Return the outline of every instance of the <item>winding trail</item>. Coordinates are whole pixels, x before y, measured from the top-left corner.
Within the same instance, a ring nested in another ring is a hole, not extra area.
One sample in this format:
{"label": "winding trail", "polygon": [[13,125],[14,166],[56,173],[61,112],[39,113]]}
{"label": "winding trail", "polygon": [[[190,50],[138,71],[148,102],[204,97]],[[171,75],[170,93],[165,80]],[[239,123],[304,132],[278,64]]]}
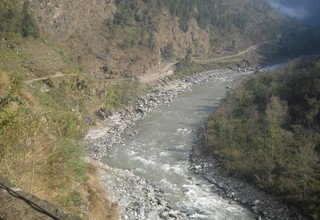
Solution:
{"label": "winding trail", "polygon": [[[138,77],[139,81],[143,84],[153,82],[171,75],[174,73],[174,65],[178,63],[178,61],[174,62],[171,62],[167,64],[157,72],[150,74],[143,75]],[[234,58],[239,57],[245,54],[255,50],[257,49],[264,44],[269,42],[270,41],[265,41],[251,46],[244,50],[236,54],[225,56],[217,58],[203,59],[193,59],[194,62],[198,64],[207,64],[213,62],[231,59]],[[43,77],[32,79],[25,81],[26,84],[32,84],[32,83],[48,79],[49,78],[57,78],[78,75],[76,74],[64,74],[60,72],[59,72],[54,75]],[[121,80],[117,79],[116,82]]]}
{"label": "winding trail", "polygon": [[[173,68],[176,63],[177,65],[177,62],[171,62],[166,65],[159,71],[155,73],[151,74],[147,74],[139,77],[139,81],[142,83],[148,83],[156,81],[165,77],[173,74],[174,73],[174,69]],[[269,43],[269,41],[265,41],[251,46],[244,50],[236,54],[225,56],[217,58],[203,59],[193,59],[194,62],[198,64],[207,64],[213,62],[219,61],[226,60],[239,57],[245,54],[255,50],[257,49],[264,44]]]}
{"label": "winding trail", "polygon": [[231,55],[221,57],[217,58],[203,59],[194,59],[193,61],[196,63],[201,64],[205,64],[213,62],[225,60],[233,58],[239,57],[245,54],[255,50],[257,49],[264,44],[268,42],[269,41],[265,41],[251,46],[244,50],[239,52],[239,53]]}

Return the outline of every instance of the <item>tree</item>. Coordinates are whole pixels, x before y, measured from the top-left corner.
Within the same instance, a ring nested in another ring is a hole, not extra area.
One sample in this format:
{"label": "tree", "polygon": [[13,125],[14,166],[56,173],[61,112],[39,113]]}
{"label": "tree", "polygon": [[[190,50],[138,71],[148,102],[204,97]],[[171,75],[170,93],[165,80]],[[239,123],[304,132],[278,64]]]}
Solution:
{"label": "tree", "polygon": [[27,0],[25,0],[23,6],[23,14],[22,27],[21,32],[23,37],[28,37],[30,36],[34,38],[38,38],[40,34],[39,33],[39,29],[33,18],[29,12],[29,1]]}

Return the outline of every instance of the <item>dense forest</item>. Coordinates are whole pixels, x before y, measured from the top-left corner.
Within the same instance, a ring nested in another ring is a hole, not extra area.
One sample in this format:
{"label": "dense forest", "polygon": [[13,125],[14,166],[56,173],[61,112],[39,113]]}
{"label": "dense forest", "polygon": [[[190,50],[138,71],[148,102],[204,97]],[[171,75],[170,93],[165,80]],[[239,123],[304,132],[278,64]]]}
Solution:
{"label": "dense forest", "polygon": [[271,192],[297,206],[318,219],[320,212],[319,208],[320,184],[320,101],[320,60],[310,64],[300,60],[284,70],[268,73],[260,73],[252,77],[228,96],[219,109],[215,112],[206,125],[207,132],[206,149],[221,161],[227,172],[255,183],[258,187]]}

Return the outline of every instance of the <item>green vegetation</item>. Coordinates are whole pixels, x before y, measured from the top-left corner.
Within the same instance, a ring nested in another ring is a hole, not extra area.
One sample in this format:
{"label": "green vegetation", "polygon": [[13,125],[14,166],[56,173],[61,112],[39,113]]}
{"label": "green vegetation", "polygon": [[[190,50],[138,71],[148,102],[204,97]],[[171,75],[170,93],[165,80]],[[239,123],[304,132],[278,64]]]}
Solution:
{"label": "green vegetation", "polygon": [[[201,28],[208,29],[222,33],[230,32],[231,29],[237,28],[245,32],[249,36],[255,37],[265,35],[268,37],[272,36],[276,30],[271,30],[274,24],[272,24],[272,16],[267,19],[262,16],[258,17],[252,16],[257,13],[268,14],[271,10],[270,6],[261,2],[257,2],[253,3],[248,1],[238,1],[208,0],[178,0],[174,1],[166,0],[164,4],[169,10],[172,15],[178,17],[180,22],[180,26],[182,30],[187,31],[188,29],[189,21],[194,17]],[[259,26],[258,30],[255,29]]]}
{"label": "green vegetation", "polygon": [[319,203],[320,187],[320,106],[320,61],[316,62],[311,65],[301,61],[283,71],[268,74],[264,73],[258,74],[244,83],[231,94],[209,120],[206,126],[206,149],[213,155],[221,160],[228,173],[236,175],[254,183],[260,188],[272,192],[304,210],[317,219],[320,215]]}
{"label": "green vegetation", "polygon": [[192,63],[192,57],[191,52],[188,52],[184,59],[180,60],[176,65],[176,71],[179,72],[186,72],[191,69]]}
{"label": "green vegetation", "polygon": [[19,35],[25,37],[29,37],[38,38],[40,35],[40,31],[35,21],[30,13],[29,5],[29,1],[25,0],[21,8],[20,1],[16,0],[9,1],[5,0],[0,2],[0,36],[7,36],[5,35],[14,36]]}
{"label": "green vegetation", "polygon": [[154,32],[157,27],[157,23],[155,17],[151,14],[155,8],[147,8],[143,9],[140,4],[138,0],[118,0],[116,2],[117,6],[117,10],[115,14],[113,19],[109,19],[105,22],[109,32],[109,40],[111,41],[117,39],[121,36],[121,41],[119,45],[122,49],[136,48],[143,49],[153,49],[155,44],[154,39]]}
{"label": "green vegetation", "polygon": [[[49,189],[56,191],[58,195],[64,191],[72,188],[75,182],[84,183],[86,172],[86,164],[84,160],[85,153],[84,148],[75,138],[80,136],[81,129],[75,126],[75,120],[70,117],[64,120],[65,114],[60,114],[63,110],[62,108],[57,112],[52,112],[44,113],[35,102],[34,98],[24,87],[24,82],[22,77],[15,74],[9,75],[5,72],[1,72],[0,77],[1,84],[0,103],[0,160],[1,174],[9,178],[18,187],[20,187],[29,192],[40,194],[44,193]],[[79,207],[63,206],[69,210],[79,209]],[[44,196],[50,200],[57,200],[48,195]],[[59,128],[64,126],[64,130]]]}
{"label": "green vegetation", "polygon": [[162,47],[161,53],[162,59],[165,60],[171,61],[172,60],[175,58],[175,53],[172,41],[171,43],[168,43],[163,49]]}
{"label": "green vegetation", "polygon": [[[137,48],[143,51],[157,52],[157,46],[160,46],[161,56],[162,60],[171,60],[178,57],[183,57],[184,55],[178,53],[173,46],[173,42],[160,42],[161,45],[155,45],[159,42],[155,41],[163,33],[159,29],[159,21],[164,11],[168,11],[173,19],[178,18],[181,31],[188,32],[190,23],[194,19],[200,27],[208,32],[210,36],[210,49],[209,54],[221,49],[219,45],[224,45],[224,47],[231,51],[237,51],[238,47],[244,46],[243,42],[239,42],[240,38],[248,42],[246,43],[259,42],[275,38],[278,34],[286,31],[290,27],[285,24],[285,18],[274,12],[267,4],[260,2],[230,0],[226,1],[220,0],[177,0],[173,1],[169,0],[145,0],[141,1],[137,0],[116,0],[117,9],[114,17],[105,21],[108,41],[106,51],[110,52],[114,48],[125,50]],[[198,39],[194,39],[194,45],[198,44]],[[178,44],[179,49],[183,46]]]}
{"label": "green vegetation", "polygon": [[[134,101],[148,88],[141,86],[133,75],[160,64],[161,60],[170,61],[183,57],[176,65],[176,75],[180,76],[213,67],[192,63],[192,50],[185,54],[186,47],[203,46],[207,32],[210,37],[211,51],[217,50],[220,44],[233,51],[237,51],[237,40],[245,41],[245,44],[265,40],[275,36],[281,29],[282,16],[277,17],[267,5],[256,1],[216,0],[116,0],[114,16],[104,21],[102,30],[99,30],[99,20],[93,16],[88,19],[89,23],[70,31],[70,35],[61,27],[63,34],[48,24],[52,22],[54,15],[40,16],[43,12],[48,13],[51,6],[45,4],[41,7],[32,1],[24,0],[0,0],[0,173],[11,180],[16,186],[47,200],[56,203],[71,212],[86,217],[89,200],[96,200],[94,204],[104,204],[103,189],[98,194],[95,190],[98,174],[90,175],[90,168],[84,160],[85,150],[81,142],[88,125],[95,125],[94,112],[101,107],[109,111],[122,107]],[[300,135],[311,143],[318,137],[313,121],[318,110],[317,101],[310,96],[305,104],[313,105],[300,120],[291,122],[301,126],[290,127],[288,120],[278,125],[279,117],[290,114],[294,115],[305,109],[294,112],[288,99],[283,97],[273,98],[268,92],[271,105],[259,103],[260,108],[256,110],[275,118],[273,123],[261,129],[266,132],[265,141],[276,147],[285,135]],[[312,185],[316,190],[318,182],[310,182],[312,170],[308,162],[303,165],[306,188]],[[194,38],[193,34],[187,33],[193,18],[204,31],[203,36]],[[160,30],[162,20],[169,22],[169,26],[174,26],[178,17],[180,27],[172,27],[175,36],[165,36],[166,32]],[[65,27],[71,27],[65,4],[61,4],[61,16],[66,16]],[[266,92],[253,95],[262,102],[265,93],[270,91],[261,83]],[[299,184],[289,182],[295,191],[301,194]],[[272,108],[282,109],[282,114],[276,116]],[[128,77],[122,80],[108,79],[120,75]],[[91,67],[101,65],[102,75]],[[270,179],[271,183],[279,182],[273,173]],[[294,159],[293,170],[301,161]],[[48,39],[39,39],[42,31]],[[69,7],[73,10],[76,18],[78,8]],[[89,66],[92,70],[93,74],[85,73]],[[257,173],[257,178],[261,183],[263,179]],[[230,171],[237,165],[231,163]],[[311,202],[310,192],[305,191]],[[312,129],[313,133],[309,134],[307,129]],[[89,174],[91,184],[87,184]],[[300,121],[309,123],[299,125]],[[292,150],[293,155],[299,154]],[[38,14],[39,20],[34,19]],[[275,160],[275,156],[268,159]],[[308,152],[302,154],[309,156]],[[282,182],[286,183],[287,177]]]}
{"label": "green vegetation", "polygon": [[315,54],[319,53],[320,49],[320,47],[319,34],[311,30],[306,28],[306,29],[290,31],[286,33],[284,33],[279,43],[279,49],[275,51],[277,52],[275,53],[280,54],[286,56],[289,54],[291,56],[296,56],[310,54]]}
{"label": "green vegetation", "polygon": [[105,106],[105,108],[109,111],[122,107],[131,103],[141,96],[145,89],[144,87],[140,85],[137,79],[132,78],[132,79],[124,81],[120,83],[115,86],[110,84],[106,85]]}

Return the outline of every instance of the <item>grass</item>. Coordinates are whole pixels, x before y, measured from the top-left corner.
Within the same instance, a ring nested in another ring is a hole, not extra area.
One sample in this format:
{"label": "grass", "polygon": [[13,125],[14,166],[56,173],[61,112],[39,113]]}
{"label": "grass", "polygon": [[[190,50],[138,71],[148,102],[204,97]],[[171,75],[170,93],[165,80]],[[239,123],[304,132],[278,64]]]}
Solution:
{"label": "grass", "polygon": [[[99,192],[104,195],[96,195],[96,188],[99,183],[98,176],[92,176],[90,166],[85,160],[86,152],[81,142],[85,131],[88,127],[85,120],[99,104],[100,100],[96,97],[92,88],[99,89],[98,82],[76,71],[72,76],[57,78],[48,78],[48,80],[35,82],[30,85],[26,85],[24,79],[44,76],[46,69],[52,69],[53,65],[59,63],[58,69],[67,74],[78,69],[66,63],[63,59],[50,61],[48,55],[58,53],[42,43],[31,39],[23,39],[21,45],[14,44],[13,48],[7,47],[7,43],[1,43],[0,60],[0,172],[9,179],[15,186],[20,188],[50,202],[57,204],[71,213],[85,219],[98,219],[94,216],[102,213],[110,219],[117,219],[118,214],[116,206],[110,206],[111,202],[105,197],[107,191],[100,186]],[[34,53],[35,48],[39,49],[42,53]],[[94,183],[88,183],[88,179],[94,179]],[[96,201],[93,206],[92,199]],[[47,72],[47,76],[52,73]],[[95,214],[92,210],[97,210]]]}

